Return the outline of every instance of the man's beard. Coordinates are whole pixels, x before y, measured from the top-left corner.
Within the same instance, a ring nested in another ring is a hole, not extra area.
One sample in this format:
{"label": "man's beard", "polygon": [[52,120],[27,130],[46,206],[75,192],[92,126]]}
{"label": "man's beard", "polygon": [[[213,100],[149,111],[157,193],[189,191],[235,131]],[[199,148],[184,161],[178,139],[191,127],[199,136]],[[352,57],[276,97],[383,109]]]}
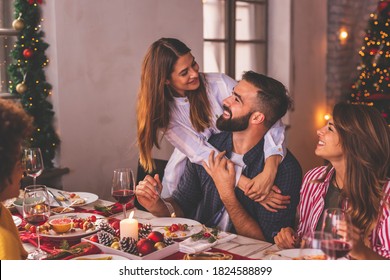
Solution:
{"label": "man's beard", "polygon": [[249,120],[252,114],[252,112],[250,112],[244,116],[233,119],[232,120],[232,115],[230,109],[226,107],[223,108],[230,113],[230,118],[228,119],[223,118],[222,114],[217,120],[216,125],[219,130],[224,131],[229,131],[233,132],[238,131],[242,131],[248,128],[249,122]]}

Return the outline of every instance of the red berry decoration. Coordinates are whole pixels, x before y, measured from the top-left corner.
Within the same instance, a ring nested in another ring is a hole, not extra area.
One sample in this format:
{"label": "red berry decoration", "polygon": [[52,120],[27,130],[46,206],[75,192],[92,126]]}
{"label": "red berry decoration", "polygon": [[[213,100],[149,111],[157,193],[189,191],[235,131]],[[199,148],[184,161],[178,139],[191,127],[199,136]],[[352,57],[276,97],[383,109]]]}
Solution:
{"label": "red berry decoration", "polygon": [[148,236],[147,238],[151,240],[156,243],[158,242],[162,242],[164,241],[164,237],[163,234],[157,231],[152,231]]}
{"label": "red berry decoration", "polygon": [[33,51],[30,49],[24,49],[23,54],[23,56],[27,59],[31,58],[33,54]]}
{"label": "red berry decoration", "polygon": [[145,238],[141,238],[137,243],[137,249],[139,253],[139,254],[143,255],[147,255],[147,254],[151,253],[156,250],[154,247],[154,243],[152,240]]}

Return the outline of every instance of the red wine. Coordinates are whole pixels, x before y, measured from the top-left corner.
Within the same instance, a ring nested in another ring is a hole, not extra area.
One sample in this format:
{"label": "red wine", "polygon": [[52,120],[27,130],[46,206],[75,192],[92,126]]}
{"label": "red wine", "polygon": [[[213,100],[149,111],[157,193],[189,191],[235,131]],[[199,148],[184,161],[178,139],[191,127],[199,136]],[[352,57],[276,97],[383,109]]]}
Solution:
{"label": "red wine", "polygon": [[322,250],[323,250],[325,254],[329,255],[329,253],[333,250],[334,250],[335,256],[336,258],[340,258],[345,256],[351,251],[352,247],[350,243],[344,241],[338,240],[332,240],[334,241],[323,242],[322,245]]}
{"label": "red wine", "polygon": [[31,224],[37,226],[43,225],[48,220],[48,216],[47,216],[43,214],[36,214],[38,215],[34,215],[26,217],[25,218],[26,221]]}
{"label": "red wine", "polygon": [[112,195],[116,201],[117,200],[120,204],[127,204],[134,196],[134,192],[131,190],[121,189],[123,190],[119,190],[113,191]]}

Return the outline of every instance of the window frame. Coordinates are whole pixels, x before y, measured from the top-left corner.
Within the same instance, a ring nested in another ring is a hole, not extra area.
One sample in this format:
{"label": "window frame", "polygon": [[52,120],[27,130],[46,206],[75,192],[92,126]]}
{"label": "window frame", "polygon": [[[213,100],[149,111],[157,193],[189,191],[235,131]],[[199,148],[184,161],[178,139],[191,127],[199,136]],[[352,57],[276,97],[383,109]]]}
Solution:
{"label": "window frame", "polygon": [[[11,21],[13,17],[12,11],[13,13],[13,5],[14,0],[7,1],[5,1],[1,4],[5,6],[0,7],[0,11],[2,14],[2,20],[4,21],[11,22]],[[13,36],[17,37],[19,34],[19,32],[15,30],[10,26],[9,28],[5,27],[0,27],[0,37],[8,37]],[[14,98],[8,91],[8,85],[4,91],[4,89],[0,91],[0,97],[5,98]],[[7,73],[7,68],[5,64],[4,65],[0,65],[0,67],[3,67],[4,72]],[[10,12],[12,13],[6,14],[6,10]],[[3,50],[2,53],[6,54],[5,50]],[[4,60],[6,60],[6,57],[4,57]],[[3,47],[4,46],[0,46],[2,49]],[[8,79],[5,80],[8,81]],[[1,81],[1,76],[0,79]]]}
{"label": "window frame", "polygon": [[[236,77],[236,45],[242,43],[261,44],[265,46],[265,50],[264,57],[267,58],[268,57],[268,35],[269,7],[268,0],[225,0],[225,38],[221,39],[216,39],[204,38],[204,42],[219,43],[225,43],[225,73],[231,77]],[[265,6],[265,39],[239,40],[236,39],[236,12],[237,2],[241,2]],[[265,75],[268,71],[268,60],[266,59],[264,63]]]}

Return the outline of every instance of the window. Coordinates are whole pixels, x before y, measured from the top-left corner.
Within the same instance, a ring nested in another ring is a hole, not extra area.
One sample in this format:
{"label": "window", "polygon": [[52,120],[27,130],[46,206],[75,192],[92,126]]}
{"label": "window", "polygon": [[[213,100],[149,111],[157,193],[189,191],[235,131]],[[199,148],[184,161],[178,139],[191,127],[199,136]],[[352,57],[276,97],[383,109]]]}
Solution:
{"label": "window", "polygon": [[260,73],[267,74],[267,18],[268,14],[267,9],[268,5],[267,0],[203,0],[204,23],[204,72],[223,72],[234,78],[240,79],[243,71],[252,70]]}
{"label": "window", "polygon": [[13,46],[16,40],[17,32],[12,28],[13,14],[13,0],[2,0],[0,3],[0,96],[4,96],[8,91],[8,81],[7,66],[11,60],[10,56],[10,52],[13,48]]}

